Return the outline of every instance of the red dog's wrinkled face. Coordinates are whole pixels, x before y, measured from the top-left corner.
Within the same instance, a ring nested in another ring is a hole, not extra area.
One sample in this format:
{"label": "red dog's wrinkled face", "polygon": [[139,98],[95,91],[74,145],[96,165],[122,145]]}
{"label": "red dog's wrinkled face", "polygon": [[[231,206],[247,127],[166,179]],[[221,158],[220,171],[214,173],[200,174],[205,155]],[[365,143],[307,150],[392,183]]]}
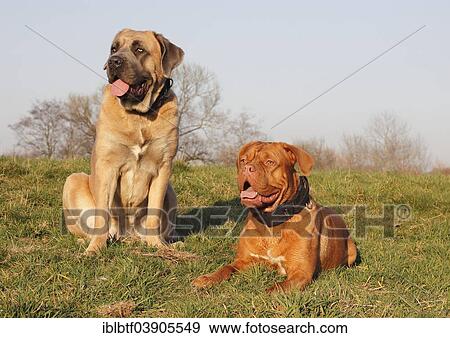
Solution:
{"label": "red dog's wrinkled face", "polygon": [[259,208],[266,212],[271,212],[275,210],[277,206],[293,198],[298,188],[298,176],[294,166],[297,162],[304,175],[309,175],[314,162],[313,158],[303,149],[281,142],[264,142],[256,141],[246,144],[241,148],[237,162],[238,176],[238,183],[240,191],[241,203],[247,207]]}

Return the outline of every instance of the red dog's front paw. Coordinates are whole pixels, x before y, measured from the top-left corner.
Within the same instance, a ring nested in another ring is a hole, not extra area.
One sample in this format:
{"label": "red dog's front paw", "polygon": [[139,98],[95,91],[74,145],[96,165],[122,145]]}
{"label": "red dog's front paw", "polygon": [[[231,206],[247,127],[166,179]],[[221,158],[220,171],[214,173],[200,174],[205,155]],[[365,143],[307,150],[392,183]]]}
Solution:
{"label": "red dog's front paw", "polygon": [[283,288],[282,283],[277,283],[275,284],[271,287],[267,289],[266,288],[266,292],[270,294],[280,292],[284,291],[283,290]]}
{"label": "red dog's front paw", "polygon": [[211,275],[203,275],[198,277],[192,281],[192,285],[197,288],[205,288],[210,286],[214,284],[215,282]]}

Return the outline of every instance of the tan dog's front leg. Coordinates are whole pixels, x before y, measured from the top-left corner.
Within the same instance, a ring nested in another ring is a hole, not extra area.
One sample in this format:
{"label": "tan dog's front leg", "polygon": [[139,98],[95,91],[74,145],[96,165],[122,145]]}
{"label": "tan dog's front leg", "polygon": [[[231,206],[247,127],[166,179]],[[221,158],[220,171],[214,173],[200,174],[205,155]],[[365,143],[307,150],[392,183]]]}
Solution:
{"label": "tan dog's front leg", "polygon": [[160,236],[161,218],[161,212],[164,212],[163,209],[164,200],[171,174],[171,162],[163,164],[160,169],[157,177],[154,178],[149,189],[148,204],[148,213],[143,226],[141,233],[139,234],[144,241],[149,245],[156,246],[164,246]]}
{"label": "tan dog's front leg", "polygon": [[95,219],[93,233],[88,247],[85,252],[86,255],[90,255],[96,253],[101,249],[105,247],[107,242],[109,231],[110,210],[117,185],[117,173],[113,168],[108,168],[108,164],[103,165],[96,165],[94,186],[95,210]]}

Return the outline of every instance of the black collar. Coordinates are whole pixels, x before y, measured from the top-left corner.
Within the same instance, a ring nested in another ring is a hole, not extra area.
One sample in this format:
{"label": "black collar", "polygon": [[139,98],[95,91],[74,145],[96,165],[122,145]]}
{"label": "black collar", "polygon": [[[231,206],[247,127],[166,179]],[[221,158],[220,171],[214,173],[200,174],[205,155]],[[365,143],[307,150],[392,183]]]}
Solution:
{"label": "black collar", "polygon": [[299,176],[299,185],[298,190],[296,195],[293,199],[282,204],[277,207],[277,209],[272,212],[264,212],[256,208],[250,208],[250,211],[257,221],[264,224],[268,227],[276,226],[286,222],[293,216],[299,213],[310,203],[309,186],[308,179],[304,176]]}
{"label": "black collar", "polygon": [[168,96],[168,93],[171,88],[173,84],[173,80],[170,78],[166,78],[164,82],[163,86],[154,102],[151,105],[147,113],[152,114],[156,112],[163,104]]}

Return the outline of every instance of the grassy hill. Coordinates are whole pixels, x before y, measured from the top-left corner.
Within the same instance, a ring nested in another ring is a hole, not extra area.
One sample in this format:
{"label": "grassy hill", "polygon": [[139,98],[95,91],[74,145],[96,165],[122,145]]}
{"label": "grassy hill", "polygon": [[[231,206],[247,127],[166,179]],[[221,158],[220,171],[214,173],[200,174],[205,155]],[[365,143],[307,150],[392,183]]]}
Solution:
{"label": "grassy hill", "polygon": [[[394,238],[385,238],[381,227],[370,228],[365,237],[355,237],[363,261],[356,267],[325,272],[303,292],[269,295],[264,290],[282,277],[260,266],[256,267],[206,291],[197,291],[190,286],[191,280],[201,274],[212,271],[233,258],[236,237],[217,237],[217,230],[212,227],[188,236],[179,248],[184,254],[174,254],[156,250],[137,243],[113,243],[98,257],[82,257],[85,246],[63,231],[61,225],[61,196],[64,180],[71,172],[88,171],[88,161],[15,160],[11,158],[0,158],[0,317],[27,317],[120,316],[188,316],[293,317],[325,316],[338,317],[395,316],[442,317],[450,315],[450,176],[437,175],[418,175],[337,171],[314,172],[310,179],[313,195],[324,205],[349,204],[368,205],[370,214],[379,215],[382,203],[410,205],[413,217],[396,225]],[[178,196],[181,213],[193,212],[191,207],[233,204],[239,213],[234,168],[212,166],[192,167],[176,165],[172,180]],[[235,214],[222,227],[222,234],[236,226]],[[355,216],[349,215],[346,219],[351,223]]]}

